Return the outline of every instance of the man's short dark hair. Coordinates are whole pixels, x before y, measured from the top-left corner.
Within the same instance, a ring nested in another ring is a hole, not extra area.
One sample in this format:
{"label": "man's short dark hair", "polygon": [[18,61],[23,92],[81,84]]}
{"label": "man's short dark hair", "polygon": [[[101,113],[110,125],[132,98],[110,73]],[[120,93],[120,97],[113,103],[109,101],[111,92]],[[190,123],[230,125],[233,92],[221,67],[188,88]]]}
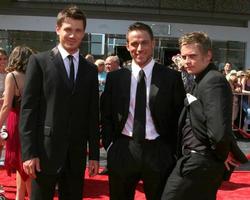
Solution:
{"label": "man's short dark hair", "polygon": [[128,34],[133,31],[136,30],[146,31],[150,36],[151,40],[155,39],[154,38],[153,32],[151,28],[151,27],[146,24],[139,22],[135,22],[135,23],[130,25],[128,28],[128,30],[126,35],[127,43],[128,41]]}
{"label": "man's short dark hair", "polygon": [[77,20],[82,20],[83,22],[83,26],[85,31],[86,25],[86,17],[83,11],[76,6],[74,5],[72,6],[67,7],[58,13],[57,18],[57,26],[59,26],[60,27],[65,20],[67,18],[71,18]]}

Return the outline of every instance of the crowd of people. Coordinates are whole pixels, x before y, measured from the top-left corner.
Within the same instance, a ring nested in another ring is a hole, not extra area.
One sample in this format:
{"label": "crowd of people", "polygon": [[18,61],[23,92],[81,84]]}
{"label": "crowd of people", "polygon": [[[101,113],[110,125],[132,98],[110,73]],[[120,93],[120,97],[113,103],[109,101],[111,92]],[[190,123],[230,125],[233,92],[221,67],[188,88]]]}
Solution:
{"label": "crowd of people", "polygon": [[245,137],[246,138],[250,138],[250,134],[248,134],[250,130],[250,71],[249,69],[243,70],[238,70],[232,69],[232,67],[230,63],[226,63],[224,67],[223,73],[228,81],[231,87],[233,94],[233,114],[232,112],[233,127],[236,131],[238,130],[241,136]]}
{"label": "crowd of people", "polygon": [[[84,36],[86,27],[86,16],[77,6],[68,6],[57,14],[56,31],[59,41],[57,46],[47,51],[36,53],[27,46],[18,46],[11,52],[7,65],[7,54],[0,50],[0,75],[3,74],[5,81],[0,110],[0,128],[6,124],[8,136],[0,139],[0,147],[6,144],[5,167],[9,175],[15,169],[17,186],[16,200],[24,200],[26,190],[31,200],[52,200],[57,187],[59,199],[81,200],[83,195],[85,168],[91,177],[99,173],[99,157],[100,137],[107,154],[107,164],[110,200],[133,200],[137,184],[142,180],[145,194],[147,200],[215,200],[217,191],[223,180],[229,177],[232,169],[242,163],[246,163],[247,159],[238,146],[232,133],[233,92],[247,91],[250,84],[247,78],[236,79],[238,73],[240,77],[247,77],[247,73],[225,70],[226,77],[215,69],[212,59],[211,41],[207,34],[202,32],[185,33],[179,40],[180,54],[182,65],[179,69],[181,73],[154,61],[153,56],[155,41],[151,27],[141,22],[136,22],[130,25],[126,34],[127,48],[133,60],[123,67],[117,55],[111,55],[104,59],[95,59],[90,53],[83,57],[78,50]],[[250,107],[245,117],[250,120]],[[235,89],[241,85],[241,90]]]}

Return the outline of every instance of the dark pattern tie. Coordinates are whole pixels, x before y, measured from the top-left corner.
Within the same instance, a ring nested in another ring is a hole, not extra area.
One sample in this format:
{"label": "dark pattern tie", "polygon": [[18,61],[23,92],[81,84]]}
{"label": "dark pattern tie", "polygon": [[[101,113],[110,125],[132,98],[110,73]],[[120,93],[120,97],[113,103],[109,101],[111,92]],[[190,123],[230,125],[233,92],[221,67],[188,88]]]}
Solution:
{"label": "dark pattern tie", "polygon": [[140,143],[141,142],[145,139],[146,120],[146,89],[145,78],[144,80],[145,75],[143,70],[140,70],[139,74],[139,78],[138,80],[136,93],[135,110],[134,117],[133,132],[133,136],[134,140]]}
{"label": "dark pattern tie", "polygon": [[186,93],[190,93],[191,92],[193,88],[195,83],[194,76],[190,74],[189,74],[184,70],[182,70],[181,74],[184,86]]}
{"label": "dark pattern tie", "polygon": [[74,85],[74,67],[73,56],[72,55],[68,55],[69,62],[70,68],[70,76],[69,74],[70,83],[73,89]]}

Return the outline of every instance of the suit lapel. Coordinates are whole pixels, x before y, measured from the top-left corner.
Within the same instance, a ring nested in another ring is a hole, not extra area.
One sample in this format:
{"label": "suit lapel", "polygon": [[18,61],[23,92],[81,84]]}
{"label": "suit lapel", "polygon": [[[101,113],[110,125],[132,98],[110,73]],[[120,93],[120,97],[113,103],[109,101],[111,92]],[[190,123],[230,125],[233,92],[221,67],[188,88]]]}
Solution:
{"label": "suit lapel", "polygon": [[156,96],[157,96],[159,89],[160,81],[161,77],[160,79],[161,74],[160,71],[160,67],[156,62],[155,64],[152,71],[152,75],[150,87],[149,100],[149,106],[152,113],[153,109],[153,108]]}
{"label": "suit lapel", "polygon": [[53,48],[50,55],[51,57],[52,62],[53,62],[55,67],[58,72],[57,72],[62,79],[65,84],[66,84],[69,89],[70,87],[70,83],[64,63],[60,53],[59,52],[58,48],[56,47],[54,48]]}
{"label": "suit lapel", "polygon": [[120,81],[122,82],[120,82],[122,94],[122,98],[124,99],[124,116],[122,120],[122,126],[123,128],[125,124],[128,116],[130,101],[130,95],[131,79],[131,67],[128,67],[121,70],[124,70],[124,74],[123,72]]}
{"label": "suit lapel", "polygon": [[86,68],[84,67],[86,63],[86,62],[82,56],[80,55],[79,54],[79,59],[78,70],[76,76],[75,85],[74,90],[76,90],[79,84],[81,78],[86,74],[85,72]]}

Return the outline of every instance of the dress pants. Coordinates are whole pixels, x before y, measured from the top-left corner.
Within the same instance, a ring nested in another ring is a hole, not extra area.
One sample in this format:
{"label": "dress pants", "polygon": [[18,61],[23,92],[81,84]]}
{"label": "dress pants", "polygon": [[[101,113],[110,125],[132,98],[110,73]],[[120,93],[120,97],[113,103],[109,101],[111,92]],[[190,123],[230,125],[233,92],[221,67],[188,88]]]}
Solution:
{"label": "dress pants", "polygon": [[174,160],[173,155],[169,147],[158,138],[154,140],[147,140],[140,144],[136,142],[131,138],[126,136],[122,136],[110,147],[107,158],[108,164],[109,175],[110,193],[110,200],[134,200],[135,190],[137,185],[140,180],[142,180],[145,193],[147,200],[160,200],[161,195],[164,188],[165,183],[168,176],[171,172],[175,163],[174,164]]}
{"label": "dress pants", "polygon": [[83,169],[81,173],[75,172],[74,170],[74,166],[70,166],[69,158],[68,158],[63,167],[58,174],[49,175],[42,172],[37,172],[37,178],[32,180],[31,199],[32,200],[53,200],[56,184],[58,187],[58,192],[59,200],[82,200],[83,193],[84,173],[85,166],[83,166]]}
{"label": "dress pants", "polygon": [[216,200],[216,195],[217,191],[223,181],[224,163],[225,162],[217,160],[213,155],[206,156],[195,153],[190,153],[190,155],[185,156],[179,159],[173,171],[169,177],[164,190],[161,200]]}

